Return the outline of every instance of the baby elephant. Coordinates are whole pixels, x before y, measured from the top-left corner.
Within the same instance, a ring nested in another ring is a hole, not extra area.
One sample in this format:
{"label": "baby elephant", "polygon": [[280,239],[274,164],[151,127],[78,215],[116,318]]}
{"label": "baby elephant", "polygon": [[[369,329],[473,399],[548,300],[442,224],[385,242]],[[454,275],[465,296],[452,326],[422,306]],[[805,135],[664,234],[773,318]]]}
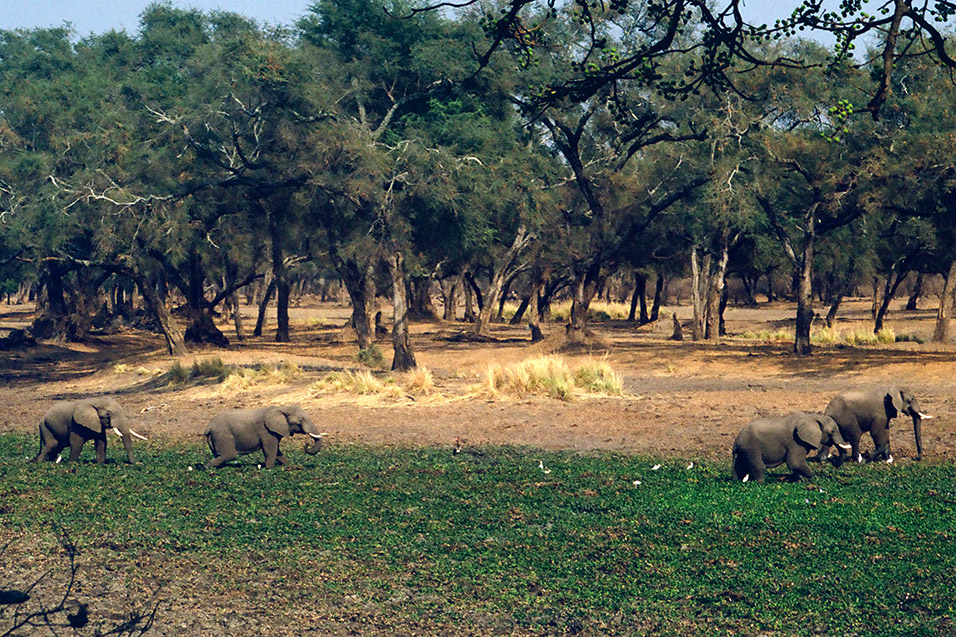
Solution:
{"label": "baby elephant", "polygon": [[312,444],[305,447],[305,452],[314,455],[324,447],[323,435],[299,406],[272,406],[253,410],[230,410],[217,414],[210,422],[205,434],[210,449],[214,456],[211,466],[217,468],[240,455],[248,454],[261,449],[264,454],[266,467],[271,468],[277,463],[286,465],[286,460],[279,448],[280,439],[296,433],[305,433],[312,437]]}
{"label": "baby elephant", "polygon": [[796,412],[782,417],[760,418],[748,423],[736,437],[733,449],[733,465],[735,477],[741,481],[753,480],[763,482],[765,469],[775,467],[785,462],[791,471],[791,480],[813,477],[806,462],[808,450],[817,450],[826,445],[835,444],[843,450],[849,449],[840,434],[837,424],[831,417],[818,413]]}

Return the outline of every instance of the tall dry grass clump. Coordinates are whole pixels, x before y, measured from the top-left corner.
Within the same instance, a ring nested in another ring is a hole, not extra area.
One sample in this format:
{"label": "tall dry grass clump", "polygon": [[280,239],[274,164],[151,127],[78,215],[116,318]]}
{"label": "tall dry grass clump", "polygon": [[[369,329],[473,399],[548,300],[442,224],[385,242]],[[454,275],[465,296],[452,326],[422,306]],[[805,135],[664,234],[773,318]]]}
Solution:
{"label": "tall dry grass clump", "polygon": [[424,366],[420,366],[404,374],[402,380],[402,384],[407,392],[413,395],[424,396],[433,395],[436,391],[433,374]]}
{"label": "tall dry grass clump", "polygon": [[555,356],[543,356],[508,365],[491,364],[488,368],[482,383],[473,389],[473,393],[480,397],[494,399],[505,395],[521,398],[534,395],[542,395],[563,400],[571,400],[576,392],[596,393],[617,395],[621,393],[621,381],[606,361],[595,362],[591,361],[573,369],[564,358]]}
{"label": "tall dry grass clump", "polygon": [[354,371],[346,370],[339,372],[331,372],[321,379],[313,383],[310,388],[314,394],[327,394],[336,393],[353,394],[365,396],[403,397],[404,393],[401,387],[395,384],[392,378],[379,379],[369,371]]}
{"label": "tall dry grass clump", "polygon": [[275,365],[259,364],[255,368],[239,367],[232,370],[223,382],[224,387],[233,389],[242,390],[255,386],[291,384],[302,376],[302,370],[293,362],[286,360]]}

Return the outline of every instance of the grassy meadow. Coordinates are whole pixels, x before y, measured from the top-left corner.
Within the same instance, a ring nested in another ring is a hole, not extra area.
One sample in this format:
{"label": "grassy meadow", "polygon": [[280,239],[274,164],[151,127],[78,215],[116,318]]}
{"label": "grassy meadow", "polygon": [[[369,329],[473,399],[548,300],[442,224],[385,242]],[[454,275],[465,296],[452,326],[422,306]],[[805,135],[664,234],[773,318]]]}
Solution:
{"label": "grassy meadow", "polygon": [[593,453],[547,452],[521,447],[484,447],[453,455],[448,448],[393,448],[339,445],[310,458],[287,441],[292,467],[260,470],[256,455],[218,472],[188,469],[209,456],[200,445],[152,442],[138,448],[138,465],[123,465],[117,445],[110,448],[105,468],[89,463],[89,448],[78,465],[26,463],[37,450],[33,436],[10,434],[0,437],[0,526],[9,556],[24,542],[55,555],[59,535],[68,534],[86,565],[79,578],[102,577],[107,564],[113,576],[150,584],[160,605],[155,624],[163,626],[164,601],[178,595],[174,572],[205,571],[215,574],[196,595],[236,600],[268,593],[276,626],[289,606],[305,604],[312,614],[297,616],[289,631],[331,633],[344,622],[364,633],[419,634],[783,634],[936,635],[953,633],[956,608],[956,466],[949,464],[903,464],[821,468],[812,483],[787,483],[778,469],[764,485],[732,482],[728,465]]}

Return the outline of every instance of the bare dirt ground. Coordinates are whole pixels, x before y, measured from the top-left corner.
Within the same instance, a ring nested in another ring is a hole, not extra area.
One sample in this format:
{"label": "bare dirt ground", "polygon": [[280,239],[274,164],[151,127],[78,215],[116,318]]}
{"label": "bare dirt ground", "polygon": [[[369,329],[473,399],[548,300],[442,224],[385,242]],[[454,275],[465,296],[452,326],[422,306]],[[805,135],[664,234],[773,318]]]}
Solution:
{"label": "bare dirt ground", "polygon": [[[344,326],[350,309],[336,304],[311,302],[292,310],[292,343],[272,343],[273,330],[225,349],[193,349],[180,363],[216,356],[232,366],[293,361],[304,372],[291,383],[254,386],[244,389],[212,383],[169,385],[159,376],[177,361],[166,354],[160,336],[133,330],[111,335],[96,335],[80,345],[43,342],[35,348],[0,352],[0,402],[8,407],[0,413],[0,432],[34,432],[42,414],[53,401],[107,393],[117,395],[136,418],[135,428],[157,439],[198,439],[211,416],[222,409],[284,403],[300,403],[337,444],[404,445],[450,445],[457,436],[469,445],[512,444],[552,449],[605,450],[670,457],[728,457],[733,438],[742,425],[755,417],[797,410],[821,411],[837,391],[893,382],[912,388],[933,420],[924,423],[924,459],[956,459],[956,346],[909,342],[870,347],[818,346],[813,357],[793,357],[788,343],[732,338],[748,330],[773,330],[790,323],[794,309],[785,303],[727,310],[728,339],[719,344],[669,341],[670,319],[659,329],[609,322],[592,326],[606,348],[558,353],[570,362],[604,356],[624,381],[624,397],[581,397],[567,402],[549,398],[486,400],[471,397],[467,388],[479,383],[490,362],[509,363],[552,352],[549,341],[531,346],[526,327],[493,326],[493,342],[474,342],[455,338],[471,328],[464,323],[424,322],[413,324],[412,342],[418,363],[433,372],[438,393],[430,397],[391,399],[316,394],[309,386],[332,370],[365,369],[355,361],[356,346]],[[899,334],[927,336],[933,330],[934,310],[905,311],[891,311],[889,325]],[[869,326],[869,302],[861,299],[846,304],[839,327],[847,330]],[[891,442],[898,459],[913,457],[915,450],[910,424],[896,420]],[[0,305],[0,332],[30,323],[32,307]],[[689,318],[688,307],[667,308],[661,315]],[[391,343],[381,340],[380,347],[390,361]],[[546,331],[558,336],[564,326],[552,323]]]}

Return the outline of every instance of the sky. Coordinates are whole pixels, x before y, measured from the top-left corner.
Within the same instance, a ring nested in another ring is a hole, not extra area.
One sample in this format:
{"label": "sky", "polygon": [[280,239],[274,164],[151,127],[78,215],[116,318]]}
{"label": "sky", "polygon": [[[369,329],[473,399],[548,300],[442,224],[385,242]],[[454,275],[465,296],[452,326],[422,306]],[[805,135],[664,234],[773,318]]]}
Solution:
{"label": "sky", "polygon": [[[1,0],[0,5],[0,29],[9,30],[20,28],[59,27],[69,23],[79,38],[112,30],[124,30],[133,35],[138,31],[139,17],[152,0]],[[266,24],[290,26],[305,13],[312,0],[175,0],[170,4],[182,8],[194,8],[206,11],[225,10],[241,14]],[[772,24],[774,20],[788,16],[800,0],[744,0],[745,16],[756,24],[765,23]]]}

